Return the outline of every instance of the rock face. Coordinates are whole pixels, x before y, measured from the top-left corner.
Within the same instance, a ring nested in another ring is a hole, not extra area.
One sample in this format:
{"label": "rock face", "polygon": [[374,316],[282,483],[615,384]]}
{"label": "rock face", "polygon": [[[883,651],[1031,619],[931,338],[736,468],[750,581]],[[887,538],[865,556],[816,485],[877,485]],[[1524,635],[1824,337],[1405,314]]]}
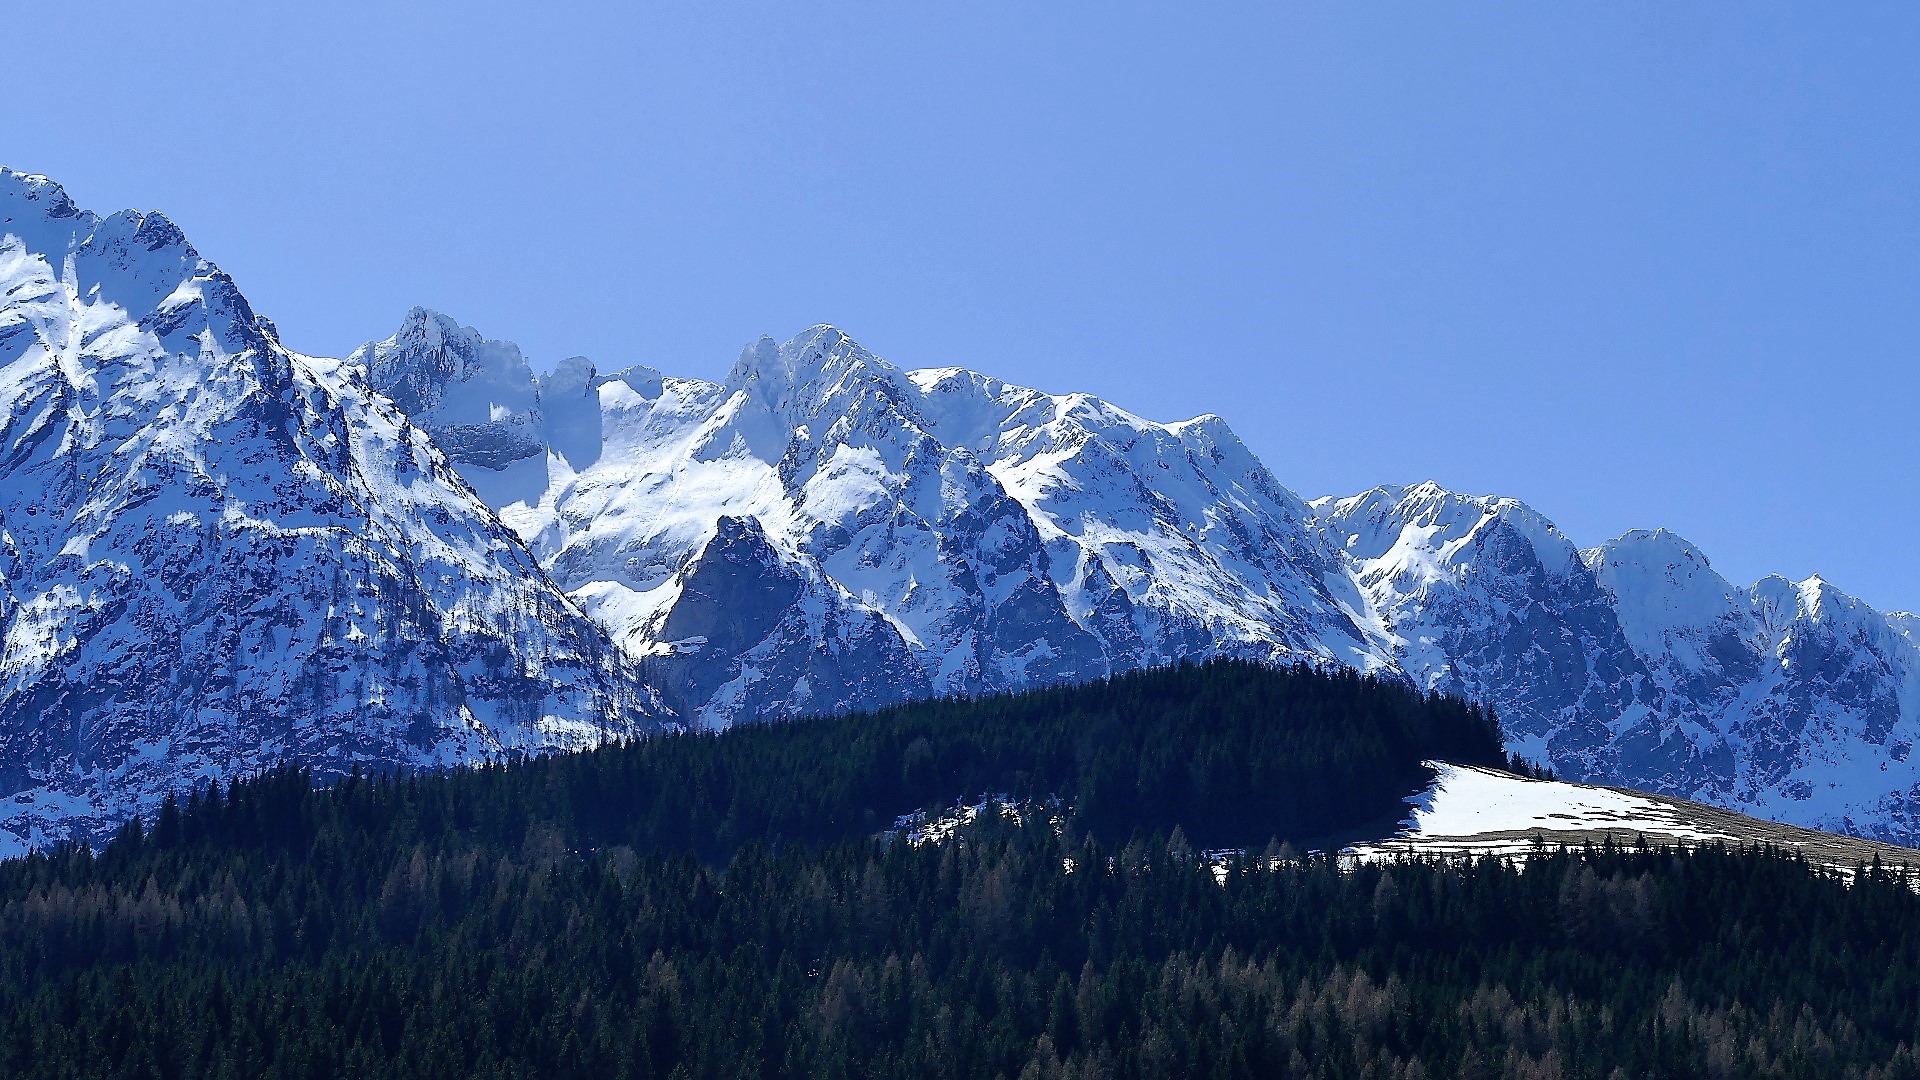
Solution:
{"label": "rock face", "polygon": [[500,471],[513,463],[544,452],[543,425],[532,373],[516,345],[489,341],[439,315],[417,307],[409,313],[400,331],[388,340],[363,347],[349,357],[349,363],[366,369],[371,383],[418,426],[426,430],[450,461]]}
{"label": "rock face", "polygon": [[[1583,552],[1522,502],[1458,495],[1428,483],[1306,504],[1278,483],[1217,417],[1157,425],[1085,395],[1052,396],[958,368],[900,371],[824,325],[780,345],[766,338],[749,347],[722,384],[672,378],[646,368],[602,376],[578,358],[531,386],[550,439],[538,489],[495,504],[559,583],[638,657],[676,709],[708,725],[877,705],[923,694],[988,692],[1215,654],[1348,665],[1493,704],[1520,749],[1572,778],[1627,784],[1803,824],[1920,841],[1911,751],[1920,714],[1920,659],[1912,616],[1883,617],[1818,580],[1732,587],[1688,543],[1666,532],[1636,532]],[[502,468],[463,459],[457,467],[484,492],[535,457]],[[433,357],[387,348],[394,370],[433,369]],[[513,351],[455,327],[473,355]]]}
{"label": "rock face", "polygon": [[[51,181],[0,170],[0,654],[0,848],[98,832],[155,805],[167,791],[295,759],[321,771],[450,764],[526,748],[580,746],[652,727],[658,708],[630,676],[625,660],[460,479],[430,439],[369,387],[356,367],[289,352],[233,285],[161,215],[126,212],[103,218],[78,210]],[[466,432],[445,397],[411,399],[446,416],[456,440]]]}

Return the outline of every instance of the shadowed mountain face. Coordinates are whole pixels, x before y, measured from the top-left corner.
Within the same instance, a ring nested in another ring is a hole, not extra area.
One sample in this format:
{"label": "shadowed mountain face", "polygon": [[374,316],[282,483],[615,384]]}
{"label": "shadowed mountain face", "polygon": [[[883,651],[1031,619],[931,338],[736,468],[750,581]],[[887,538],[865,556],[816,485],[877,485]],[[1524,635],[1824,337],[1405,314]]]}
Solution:
{"label": "shadowed mountain face", "polygon": [[[1343,664],[1492,703],[1518,748],[1572,777],[1628,784],[1794,822],[1899,839],[1920,839],[1909,753],[1920,718],[1920,660],[1907,616],[1880,616],[1819,580],[1731,586],[1684,540],[1663,531],[1633,533],[1583,552],[1522,502],[1454,494],[1429,483],[1307,504],[1283,487],[1216,417],[1159,425],[1084,395],[1051,396],[957,367],[903,372],[824,325],[786,342],[750,345],[723,384],[672,378],[647,368],[602,376],[575,358],[565,370],[567,430],[598,434],[544,456],[539,492],[497,504],[555,578],[633,654],[655,657],[663,691],[684,714],[710,724],[883,704],[928,693],[975,693],[1107,674],[1189,657],[1219,655]],[[399,372],[434,369],[431,355],[404,361],[405,332],[367,349]],[[688,591],[690,581],[722,582],[736,616],[722,633],[705,633],[719,585]],[[465,460],[457,466],[484,492],[535,457],[501,470]],[[821,697],[822,655],[862,672]],[[476,355],[512,350],[455,326]]]}
{"label": "shadowed mountain face", "polygon": [[515,749],[584,744],[674,721],[711,726],[1086,679],[1190,657],[1221,655],[1352,667],[1491,703],[1520,749],[1571,777],[1632,785],[1801,824],[1918,841],[1920,656],[1913,616],[1882,616],[1817,579],[1733,587],[1677,536],[1639,532],[1582,552],[1526,505],[1420,485],[1307,504],[1280,484],[1217,417],[1155,424],[1086,395],[1046,395],[961,368],[898,370],[829,326],[750,345],[722,383],[674,378],[644,367],[606,374],[577,357],[538,377],[516,347],[416,308],[395,334],[336,362],[291,353],[223,275],[158,214],[84,214],[47,180],[0,173],[0,623],[0,795],[13,795],[0,826],[21,842],[107,827],[178,787],[289,757],[324,770],[469,761]]}
{"label": "shadowed mountain face", "polygon": [[182,786],[298,760],[323,772],[463,762],[522,748],[580,746],[650,727],[654,705],[626,671],[627,663],[452,470],[443,454],[348,366],[288,352],[224,274],[200,257],[165,217],[127,212],[103,218],[78,210],[52,182],[0,170],[0,626],[0,790],[11,796],[0,815],[1,846],[109,828]]}

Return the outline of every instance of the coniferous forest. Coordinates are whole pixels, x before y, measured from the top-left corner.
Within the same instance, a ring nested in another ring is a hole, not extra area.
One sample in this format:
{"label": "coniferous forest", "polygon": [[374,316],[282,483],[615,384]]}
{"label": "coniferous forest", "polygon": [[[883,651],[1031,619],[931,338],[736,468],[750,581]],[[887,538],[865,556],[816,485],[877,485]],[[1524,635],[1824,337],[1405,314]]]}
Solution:
{"label": "coniferous forest", "polygon": [[[431,776],[352,776],[324,785],[292,768],[191,795],[95,851],[76,846],[0,864],[0,1074],[43,1077],[1029,1076],[1610,1077],[1913,1076],[1920,1019],[1920,897],[1893,873],[1865,867],[1851,884],[1783,853],[1609,848],[1535,855],[1520,866],[1491,860],[1357,866],[1301,853],[1301,845],[1397,816],[1429,758],[1504,765],[1494,721],[1469,705],[1354,676],[1219,662],[1129,675],[1089,686],[650,741]],[[917,845],[884,833],[897,815],[988,794],[1064,809],[982,819],[944,841]]]}

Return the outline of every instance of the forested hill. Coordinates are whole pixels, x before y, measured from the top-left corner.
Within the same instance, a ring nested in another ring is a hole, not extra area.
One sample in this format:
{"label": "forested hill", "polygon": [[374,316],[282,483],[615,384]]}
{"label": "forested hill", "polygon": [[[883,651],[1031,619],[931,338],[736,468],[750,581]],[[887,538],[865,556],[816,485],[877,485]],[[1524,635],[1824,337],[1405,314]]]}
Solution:
{"label": "forested hill", "polygon": [[[877,833],[901,815],[987,794],[1019,800],[1059,799],[1075,809],[1082,827],[1111,842],[1180,826],[1194,842],[1219,847],[1304,839],[1400,817],[1403,798],[1429,782],[1423,759],[1504,766],[1497,724],[1475,706],[1338,670],[1276,669],[1250,662],[1219,660],[1137,672],[1089,684],[973,699],[934,700],[867,714],[738,727],[719,734],[674,735],[473,769],[398,778],[351,778],[321,791],[299,770],[287,769],[168,805],[148,830],[148,846],[207,845],[307,850],[313,845],[424,844],[436,849],[517,845],[532,828],[579,852],[614,847],[688,853],[721,862],[745,842],[818,842]],[[141,845],[134,826],[119,839],[123,851]]]}
{"label": "forested hill", "polygon": [[[1499,733],[1476,709],[1356,677],[1226,663],[1142,673],[1086,687],[641,743],[438,776],[350,779],[324,790],[291,768],[169,806],[149,830],[131,825],[100,854],[76,846],[0,864],[0,1077],[989,1077],[1554,1077],[1919,1076],[1920,898],[1895,875],[1864,868],[1853,885],[1775,853],[1612,849],[1483,862],[1351,866],[1322,858],[1206,860],[1195,847],[1309,835],[1379,817],[1425,779],[1421,757],[1499,763]],[[993,816],[938,845],[867,836],[894,813],[985,791],[1063,797],[1064,819],[1021,825]]]}

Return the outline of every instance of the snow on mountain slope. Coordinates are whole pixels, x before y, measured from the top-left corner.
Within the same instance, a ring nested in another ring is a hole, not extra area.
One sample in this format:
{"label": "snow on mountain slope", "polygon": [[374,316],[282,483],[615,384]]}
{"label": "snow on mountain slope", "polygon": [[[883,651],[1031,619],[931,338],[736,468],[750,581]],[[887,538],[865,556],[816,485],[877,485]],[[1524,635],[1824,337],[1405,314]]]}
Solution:
{"label": "snow on mountain slope", "polygon": [[1335,553],[1325,550],[1308,525],[1312,510],[1275,480],[1219,417],[1207,415],[1183,423],[1155,424],[1087,395],[1051,396],[958,368],[911,372],[930,431],[950,444],[970,448],[1032,518],[1062,574],[1059,580],[1084,624],[1103,627],[1126,667],[1225,651],[1269,659],[1330,659],[1368,669],[1381,665],[1376,644],[1356,621],[1363,603]]}
{"label": "snow on mountain slope", "polygon": [[650,704],[618,654],[459,479],[430,440],[372,392],[357,367],[290,353],[232,284],[161,215],[125,212],[102,218],[79,210],[53,182],[0,169],[0,703],[0,849],[95,832],[155,806],[167,791],[292,760],[320,770],[466,762],[511,749],[580,746],[647,727]]}
{"label": "snow on mountain slope", "polygon": [[1704,554],[1681,538],[1663,529],[1631,532],[1583,554],[1583,559],[1613,600],[1616,615],[1635,655],[1648,664],[1670,664],[1682,672],[1700,672],[1716,665],[1738,664],[1742,660],[1745,604],[1726,580],[1713,570]]}
{"label": "snow on mountain slope", "polygon": [[[1273,660],[1310,659],[1380,667],[1374,644],[1354,621],[1363,598],[1309,529],[1310,509],[1276,482],[1216,417],[1161,426],[1082,395],[1054,397],[954,369],[902,373],[830,327],[818,326],[782,345],[765,338],[746,349],[723,384],[661,377],[650,369],[585,380],[599,391],[598,445],[547,456],[548,490],[499,507],[557,580],[648,665],[680,709],[709,721],[870,706],[928,693],[973,693],[1106,675],[1111,671],[1223,651]],[[738,569],[722,575],[752,625],[812,626],[813,641],[869,674],[823,698],[821,673],[762,646],[753,658],[679,626],[689,581],[704,576],[722,520],[755,537],[751,564],[768,576],[748,588]],[[498,489],[490,462],[458,463],[481,492]],[[391,356],[405,333],[355,356]],[[438,370],[426,355],[396,370]]]}

